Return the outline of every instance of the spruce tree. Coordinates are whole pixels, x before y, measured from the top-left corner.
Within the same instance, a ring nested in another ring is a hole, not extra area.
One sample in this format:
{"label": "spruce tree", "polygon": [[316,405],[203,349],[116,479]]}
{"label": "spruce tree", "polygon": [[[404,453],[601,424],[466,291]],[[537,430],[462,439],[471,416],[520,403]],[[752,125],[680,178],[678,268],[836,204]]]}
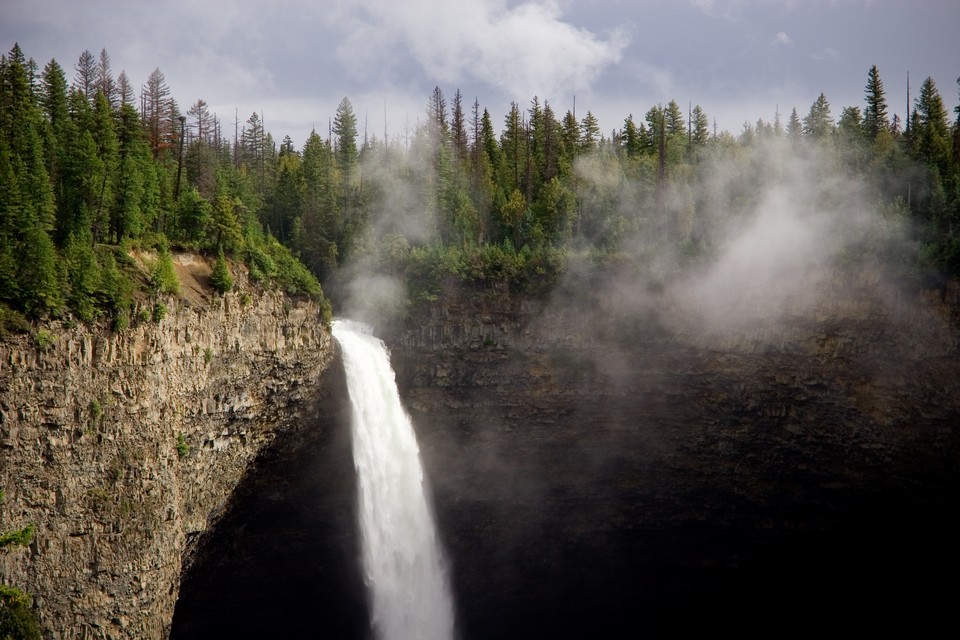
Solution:
{"label": "spruce tree", "polygon": [[887,110],[887,104],[884,90],[877,66],[873,64],[868,73],[868,80],[865,89],[865,98],[867,105],[864,110],[863,117],[863,128],[868,140],[873,141],[881,130],[888,130],[890,126]]}
{"label": "spruce tree", "polygon": [[808,114],[803,120],[803,130],[805,135],[810,138],[817,140],[825,140],[832,133],[833,127],[833,122],[829,103],[822,92],[817,99],[812,105]]}
{"label": "spruce tree", "polygon": [[230,291],[233,287],[234,281],[229,269],[227,261],[221,248],[218,253],[212,269],[210,282],[214,289],[222,294]]}
{"label": "spruce tree", "polygon": [[914,114],[917,118],[910,124],[914,130],[910,132],[916,142],[917,153],[922,160],[935,167],[945,176],[948,172],[948,166],[951,158],[949,129],[947,121],[947,112],[942,99],[931,76],[921,84],[920,95],[916,98]]}

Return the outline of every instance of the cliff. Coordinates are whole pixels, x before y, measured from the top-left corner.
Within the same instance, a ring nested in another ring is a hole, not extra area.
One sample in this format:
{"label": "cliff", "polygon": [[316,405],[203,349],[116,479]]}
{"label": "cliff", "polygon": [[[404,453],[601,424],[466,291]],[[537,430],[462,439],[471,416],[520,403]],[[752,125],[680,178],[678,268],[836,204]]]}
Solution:
{"label": "cliff", "polygon": [[7,495],[0,509],[0,527],[36,525],[32,545],[0,556],[0,581],[32,592],[40,623],[46,638],[162,638],[168,635],[180,585],[182,564],[190,542],[207,529],[260,452],[282,432],[300,428],[300,418],[311,409],[318,379],[334,355],[316,303],[291,300],[279,293],[242,290],[213,298],[204,283],[210,267],[191,256],[179,256],[183,295],[166,300],[167,313],[158,323],[145,318],[121,333],[56,323],[47,327],[42,341],[26,336],[0,343],[0,483]]}
{"label": "cliff", "polygon": [[586,279],[562,286],[548,298],[532,299],[500,290],[466,294],[453,290],[405,322],[386,329],[398,380],[416,425],[441,529],[452,559],[461,637],[674,637],[679,633],[730,630],[746,636],[767,635],[789,621],[791,630],[923,628],[946,620],[954,590],[940,588],[935,576],[960,569],[954,538],[960,533],[950,514],[960,495],[960,376],[957,323],[958,289],[952,285],[943,297],[885,285],[876,273],[840,274],[820,284],[815,299],[788,302],[772,314],[741,313],[736,323],[719,322],[719,310],[670,288]]}

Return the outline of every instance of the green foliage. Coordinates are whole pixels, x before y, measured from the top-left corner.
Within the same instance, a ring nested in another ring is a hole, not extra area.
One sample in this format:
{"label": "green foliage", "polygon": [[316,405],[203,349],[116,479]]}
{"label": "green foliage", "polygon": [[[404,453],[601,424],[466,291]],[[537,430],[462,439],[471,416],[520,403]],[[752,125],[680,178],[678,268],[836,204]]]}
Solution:
{"label": "green foliage", "polygon": [[[827,176],[838,171],[872,188],[881,207],[905,199],[907,224],[917,241],[911,250],[869,241],[849,249],[845,258],[856,261],[869,250],[896,257],[896,264],[960,274],[960,124],[953,126],[932,79],[923,82],[907,127],[890,119],[878,68],[870,67],[862,105],[840,107],[836,124],[825,94],[818,96],[802,121],[794,107],[785,122],[745,124],[741,136],[709,130],[710,117],[698,106],[687,115],[674,99],[651,107],[642,118],[629,117],[607,138],[590,110],[582,120],[534,97],[526,110],[512,102],[498,132],[489,111],[474,103],[471,118],[465,116],[459,90],[450,111],[439,87],[429,97],[428,116],[402,144],[358,135],[357,117],[347,97],[338,105],[328,140],[314,133],[298,153],[288,139],[279,150],[257,113],[251,115],[235,148],[217,139],[207,105],[200,100],[187,113],[194,136],[185,155],[185,182],[175,191],[179,110],[158,68],[147,81],[143,109],[82,90],[70,90],[63,69],[53,60],[38,75],[16,47],[0,66],[0,332],[22,330],[23,322],[67,315],[86,322],[108,317],[118,331],[127,326],[139,288],[166,296],[180,289],[168,246],[219,255],[212,283],[219,291],[231,290],[230,262],[244,261],[255,284],[318,298],[329,312],[318,278],[326,283],[348,259],[374,257],[379,267],[408,278],[411,288],[427,299],[449,282],[543,290],[562,272],[569,252],[645,259],[670,252],[681,267],[701,261],[742,223],[743,216],[720,222],[717,216],[752,210],[778,169],[762,159],[765,145],[788,144]],[[146,281],[128,260],[130,246],[159,250]],[[726,192],[712,184],[715,166],[744,178]],[[405,249],[387,234],[405,234]]]}
{"label": "green foliage", "polygon": [[99,422],[103,415],[103,410],[101,404],[97,398],[91,400],[89,405],[90,419],[91,425],[94,426]]}
{"label": "green foliage", "polygon": [[226,293],[232,289],[234,282],[228,266],[227,261],[222,250],[220,250],[214,263],[212,270],[210,281],[215,290],[221,293]]}
{"label": "green foliage", "polygon": [[0,637],[4,640],[40,640],[41,636],[35,614],[31,606],[31,597],[18,589],[4,585],[0,585]]}
{"label": "green foliage", "polygon": [[34,337],[35,342],[38,348],[42,350],[47,350],[55,344],[56,338],[51,332],[45,329],[39,329],[36,333]]}
{"label": "green foliage", "polygon": [[0,549],[4,549],[11,546],[28,546],[32,540],[34,532],[34,526],[29,524],[22,529],[0,533]]}
{"label": "green foliage", "polygon": [[174,266],[172,256],[167,249],[163,248],[158,251],[157,256],[152,265],[150,271],[151,283],[155,291],[160,294],[165,294],[174,295],[179,292],[180,282]]}
{"label": "green foliage", "polygon": [[26,230],[20,259],[19,280],[22,305],[27,314],[35,318],[42,318],[59,311],[63,303],[62,290],[59,271],[60,264],[55,246],[47,233],[42,227],[34,226]]}
{"label": "green foliage", "polygon": [[68,301],[71,308],[81,320],[90,321],[97,315],[97,290],[101,280],[100,267],[93,250],[92,236],[88,229],[81,229],[75,234],[70,234],[64,251],[69,285]]}
{"label": "green foliage", "polygon": [[9,308],[5,303],[0,302],[0,340],[8,334],[29,333],[31,329],[30,325],[26,318],[19,312]]}
{"label": "green foliage", "polygon": [[[40,640],[40,634],[35,615],[31,607],[31,597],[19,589],[8,585],[0,584],[0,639],[29,640]],[[15,546],[27,546],[31,543],[34,532],[34,527],[31,523],[21,529],[7,532],[0,531],[0,552]],[[4,497],[4,492],[0,488],[0,503]]]}
{"label": "green foliage", "polygon": [[162,321],[166,317],[168,310],[167,306],[161,301],[155,302],[151,316],[153,322],[158,323]]}
{"label": "green foliage", "polygon": [[204,349],[204,362],[206,366],[210,365],[213,359],[213,351],[208,347]]}
{"label": "green foliage", "polygon": [[189,454],[190,448],[189,444],[187,443],[183,433],[179,433],[177,437],[176,444],[176,448],[178,455],[181,459],[185,457]]}

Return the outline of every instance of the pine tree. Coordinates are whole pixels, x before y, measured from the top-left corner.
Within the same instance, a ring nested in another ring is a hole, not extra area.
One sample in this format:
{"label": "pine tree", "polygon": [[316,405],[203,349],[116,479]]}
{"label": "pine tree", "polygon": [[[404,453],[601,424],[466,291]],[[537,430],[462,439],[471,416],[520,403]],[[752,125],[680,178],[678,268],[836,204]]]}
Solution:
{"label": "pine tree", "polygon": [[707,143],[709,136],[709,121],[707,116],[699,104],[693,108],[691,119],[692,119],[692,128],[691,140],[694,146],[701,146]]}
{"label": "pine tree", "polygon": [[915,147],[920,158],[939,169],[942,175],[947,175],[949,162],[951,158],[949,128],[947,121],[947,112],[942,99],[936,87],[932,77],[928,77],[921,86],[920,93],[915,102],[915,121],[911,123],[911,134],[915,141]]}
{"label": "pine tree", "polygon": [[97,61],[94,55],[88,50],[84,50],[81,54],[75,66],[74,88],[78,89],[88,102],[92,104],[96,93]]}
{"label": "pine tree", "polygon": [[21,306],[31,317],[40,318],[57,313],[63,305],[62,290],[59,278],[58,256],[54,244],[45,230],[34,223],[25,230],[19,263],[18,279],[20,287]]}
{"label": "pine tree", "polygon": [[161,153],[174,146],[174,141],[178,140],[176,130],[178,111],[175,101],[170,97],[170,89],[161,70],[157,67],[150,75],[146,84],[141,91],[141,107],[140,112],[146,127],[149,145],[155,159],[160,157]]}
{"label": "pine tree", "polygon": [[803,130],[805,135],[810,138],[818,140],[824,140],[832,133],[833,127],[833,121],[831,115],[829,103],[822,92],[817,99],[812,105],[808,114],[803,120]]}
{"label": "pine tree", "polygon": [[205,197],[212,198],[215,190],[215,175],[217,160],[214,148],[214,121],[207,104],[204,100],[198,99],[191,107],[186,114],[193,119],[192,129],[195,133],[188,147],[186,158],[187,175],[190,182],[196,185],[199,190]]}
{"label": "pine tree", "polygon": [[525,160],[526,146],[526,134],[522,119],[521,112],[516,102],[511,102],[510,110],[505,118],[503,131],[500,138],[501,171],[499,182],[502,194],[510,193],[515,190],[519,190],[522,196],[522,181],[526,164]]}
{"label": "pine tree", "polygon": [[601,136],[599,124],[595,116],[588,110],[587,114],[582,120],[580,124],[580,152],[586,152],[596,150],[600,142]]}
{"label": "pine tree", "polygon": [[793,107],[786,128],[786,135],[789,140],[795,144],[799,142],[802,138],[803,132],[803,127],[798,115],[796,108]]}
{"label": "pine tree", "polygon": [[134,98],[134,90],[125,71],[121,71],[117,79],[117,97],[121,106],[124,105],[132,105]]}
{"label": "pine tree", "polygon": [[[96,192],[94,206],[90,212],[95,238],[99,241],[108,236],[111,229],[110,220],[116,196],[117,178],[120,162],[120,150],[114,126],[113,114],[105,96],[98,92],[96,96],[91,133],[96,146],[100,172],[94,176]],[[115,237],[118,242],[121,238]]]}
{"label": "pine tree", "polygon": [[229,269],[223,250],[221,248],[218,253],[212,269],[210,281],[215,290],[222,294],[230,291],[233,287],[234,281]]}
{"label": "pine tree", "polygon": [[454,149],[454,156],[459,166],[466,166],[469,155],[468,138],[466,127],[466,121],[462,103],[462,96],[461,92],[458,88],[454,96],[453,109],[451,116],[451,138]]}
{"label": "pine tree", "polygon": [[93,239],[89,229],[85,228],[69,236],[64,249],[64,259],[66,264],[67,278],[69,285],[68,302],[70,307],[81,320],[88,321],[92,320],[96,314],[96,296],[98,287],[100,283],[100,273],[99,266],[93,251]]}
{"label": "pine tree", "polygon": [[149,163],[149,152],[144,141],[138,115],[131,105],[125,104],[120,107],[118,134],[118,152],[119,156],[113,206],[111,210],[111,227],[114,239],[118,243],[126,236],[138,237],[147,226],[146,216],[149,208],[143,206],[146,193],[145,164]]}
{"label": "pine tree", "polygon": [[868,80],[865,89],[865,99],[867,104],[863,114],[863,128],[869,141],[873,141],[882,130],[888,130],[890,126],[884,89],[877,66],[873,64],[868,73]]}
{"label": "pine tree", "polygon": [[624,150],[628,157],[638,157],[642,152],[642,142],[640,138],[640,132],[635,123],[631,113],[625,120],[622,132],[622,145]]}
{"label": "pine tree", "polygon": [[300,218],[294,229],[294,244],[304,262],[313,273],[323,276],[336,267],[338,255],[338,240],[343,230],[337,196],[339,180],[332,149],[316,132],[312,131],[303,148],[301,167],[301,199],[299,204]]}
{"label": "pine tree", "polygon": [[336,137],[335,149],[338,167],[345,176],[352,176],[357,160],[357,121],[350,100],[345,96],[338,105],[333,122],[333,132]]}
{"label": "pine tree", "polygon": [[112,109],[116,109],[119,105],[119,97],[118,86],[112,75],[111,65],[109,55],[104,47],[100,53],[99,61],[96,70],[96,74],[93,88],[95,92],[99,92],[103,94]]}

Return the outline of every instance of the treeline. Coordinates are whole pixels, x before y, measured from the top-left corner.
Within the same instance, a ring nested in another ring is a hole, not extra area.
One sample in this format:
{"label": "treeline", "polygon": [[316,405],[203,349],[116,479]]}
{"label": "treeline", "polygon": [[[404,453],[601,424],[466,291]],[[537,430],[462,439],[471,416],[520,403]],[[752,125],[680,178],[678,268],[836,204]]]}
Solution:
{"label": "treeline", "polygon": [[499,127],[477,101],[466,105],[459,90],[449,103],[439,87],[428,98],[424,119],[403,143],[364,136],[358,149],[356,118],[348,98],[339,105],[328,140],[312,134],[301,153],[281,148],[264,219],[323,280],[349,257],[366,257],[364,264],[401,277],[426,294],[446,277],[482,282],[506,280],[522,287],[548,286],[572,252],[597,260],[626,259],[640,261],[667,253],[688,261],[710,256],[729,233],[729,218],[744,214],[777,181],[797,178],[782,175],[784,157],[805,164],[812,202],[818,181],[835,183],[832,192],[818,195],[816,205],[852,215],[859,209],[894,218],[910,231],[909,246],[887,247],[872,237],[853,242],[866,259],[896,261],[898,270],[955,275],[960,269],[960,106],[952,123],[932,78],[923,81],[907,122],[891,116],[879,71],[868,69],[864,105],[844,107],[836,117],[826,95],[820,94],[806,111],[745,124],[737,136],[713,130],[702,107],[689,105],[685,113],[676,101],[653,106],[640,118],[628,115],[620,128],[604,135],[591,111],[580,118],[570,109],[559,115],[550,104],[535,97],[525,107],[514,102]]}
{"label": "treeline", "polygon": [[[15,45],[0,61],[0,327],[23,325],[23,320],[68,315],[87,321],[105,317],[118,329],[126,326],[137,298],[176,291],[179,286],[169,251],[172,245],[218,256],[213,284],[223,291],[232,286],[231,261],[245,261],[253,278],[288,291],[323,298],[318,282],[285,247],[263,230],[258,217],[262,206],[261,193],[251,178],[244,155],[230,162],[213,147],[210,166],[204,149],[186,154],[186,122],[159,69],[152,73],[137,99],[124,72],[114,79],[105,49],[98,59],[86,51],[79,58],[73,83],[69,85],[63,68],[53,59],[42,70]],[[134,249],[155,257],[146,273],[130,258]]]}
{"label": "treeline", "polygon": [[960,267],[960,110],[952,123],[932,78],[923,82],[906,123],[891,115],[877,67],[868,70],[864,105],[844,107],[837,115],[822,93],[806,111],[745,124],[738,135],[716,131],[702,107],[671,102],[650,107],[641,117],[627,116],[621,127],[604,135],[592,113],[558,112],[545,100],[513,105],[499,124],[476,100],[467,104],[458,89],[450,100],[436,87],[415,129],[391,140],[361,133],[349,98],[341,100],[325,137],[314,131],[299,150],[287,136],[278,146],[256,112],[228,133],[200,99],[182,115],[159,69],[154,71],[136,98],[124,73],[113,81],[107,54],[81,54],[71,87],[55,60],[41,71],[15,47],[2,61],[0,140],[0,301],[35,317],[68,309],[83,318],[106,312],[119,315],[127,302],[115,276],[131,243],[163,248],[166,243],[244,259],[255,278],[277,279],[290,290],[320,291],[284,246],[326,285],[349,263],[358,262],[402,278],[426,295],[447,278],[534,288],[549,286],[572,253],[598,260],[643,258],[668,252],[687,261],[710,255],[728,231],[718,218],[748,209],[777,174],[776,155],[805,159],[825,178],[843,177],[856,187],[858,206],[894,213],[909,221],[914,239],[910,266],[955,275]]}

